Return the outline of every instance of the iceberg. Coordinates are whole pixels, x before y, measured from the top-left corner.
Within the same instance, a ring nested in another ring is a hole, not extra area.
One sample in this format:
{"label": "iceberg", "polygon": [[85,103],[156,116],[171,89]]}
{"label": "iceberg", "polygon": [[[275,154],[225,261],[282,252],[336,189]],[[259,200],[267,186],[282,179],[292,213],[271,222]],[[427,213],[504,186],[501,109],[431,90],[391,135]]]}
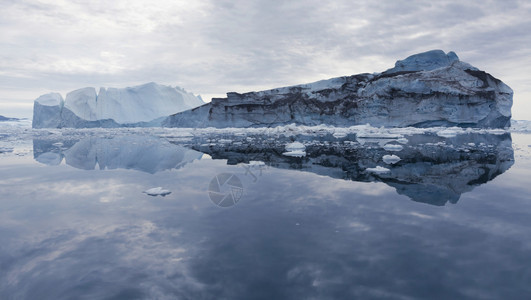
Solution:
{"label": "iceberg", "polygon": [[41,96],[37,98],[34,102],[33,118],[32,125],[33,128],[56,128],[60,126],[61,122],[61,112],[64,106],[64,102],[63,98],[60,94],[56,93],[50,93]]}
{"label": "iceberg", "polygon": [[101,88],[97,94],[96,89],[92,87],[83,88],[67,93],[65,100],[59,93],[52,93],[41,96],[34,101],[33,128],[62,128],[69,127],[74,128],[97,127],[118,127],[127,126],[136,127],[159,126],[161,121],[169,115],[190,109],[204,104],[200,96],[196,96],[181,88],[161,85],[154,83],[148,83],[143,85],[125,88]]}
{"label": "iceberg", "polygon": [[513,91],[505,84],[491,75],[459,60],[458,56],[453,52],[446,53],[441,50],[434,50],[413,55],[403,60],[397,61],[394,67],[381,73],[367,73],[324,80],[312,83],[272,89],[264,91],[244,93],[228,92],[226,98],[215,98],[210,102],[194,109],[171,115],[161,125],[169,127],[269,127],[293,124],[312,126],[324,124],[342,127],[367,124],[378,127],[427,127],[440,126],[449,127],[504,128],[510,126]]}

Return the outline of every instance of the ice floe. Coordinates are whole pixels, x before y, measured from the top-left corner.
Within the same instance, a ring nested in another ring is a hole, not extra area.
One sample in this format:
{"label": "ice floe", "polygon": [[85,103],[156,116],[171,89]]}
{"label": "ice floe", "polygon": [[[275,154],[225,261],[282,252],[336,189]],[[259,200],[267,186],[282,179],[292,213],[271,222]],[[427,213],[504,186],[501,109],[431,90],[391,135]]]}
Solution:
{"label": "ice floe", "polygon": [[401,160],[400,157],[399,157],[395,155],[384,155],[382,158],[383,161],[387,164],[394,164],[400,161]]}
{"label": "ice floe", "polygon": [[390,172],[390,169],[381,166],[377,166],[373,168],[367,168],[366,171],[372,173],[381,174]]}

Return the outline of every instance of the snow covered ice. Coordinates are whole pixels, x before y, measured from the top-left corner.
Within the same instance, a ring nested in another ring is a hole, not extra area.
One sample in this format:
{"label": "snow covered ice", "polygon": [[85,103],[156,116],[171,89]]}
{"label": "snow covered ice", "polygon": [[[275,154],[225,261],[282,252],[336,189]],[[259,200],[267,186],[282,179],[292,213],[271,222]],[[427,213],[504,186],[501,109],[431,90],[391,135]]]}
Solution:
{"label": "snow covered ice", "polygon": [[381,166],[377,166],[373,168],[367,168],[366,171],[369,172],[378,174],[385,173],[391,172],[390,171],[390,169]]}
{"label": "snow covered ice", "polygon": [[306,156],[305,148],[306,148],[302,143],[298,142],[295,142],[287,144],[285,148],[286,152],[285,152],[282,154],[286,156],[297,157],[301,157]]}
{"label": "snow covered ice", "polygon": [[382,159],[386,164],[394,164],[400,161],[402,159],[396,155],[384,155]]}
{"label": "snow covered ice", "polygon": [[381,73],[360,74],[317,81],[313,83],[277,88],[263,91],[243,93],[229,92],[226,98],[215,98],[210,102],[196,109],[186,111],[169,116],[162,124],[168,127],[269,127],[286,125],[292,123],[310,126],[325,124],[341,127],[365,124],[389,127],[426,127],[443,126],[448,127],[507,128],[510,122],[513,93],[511,88],[491,75],[459,60],[454,52],[444,53],[441,49],[413,55],[396,63],[395,67]]}
{"label": "snow covered ice", "polygon": [[154,83],[148,83],[143,85],[125,88],[100,88],[98,94],[95,88],[89,87],[76,90],[67,94],[65,101],[60,94],[54,93],[43,95],[36,99],[34,105],[33,128],[86,127],[101,127],[138,126],[157,126],[166,117],[172,114],[196,107],[204,103],[201,98],[178,87],[165,86]]}

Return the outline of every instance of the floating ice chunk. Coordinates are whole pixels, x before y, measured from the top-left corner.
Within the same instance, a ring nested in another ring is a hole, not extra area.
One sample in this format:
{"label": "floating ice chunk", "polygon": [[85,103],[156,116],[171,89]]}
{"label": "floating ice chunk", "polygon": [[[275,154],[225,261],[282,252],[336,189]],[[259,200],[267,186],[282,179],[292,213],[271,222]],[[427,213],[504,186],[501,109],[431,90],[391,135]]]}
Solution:
{"label": "floating ice chunk", "polygon": [[390,169],[379,166],[374,167],[376,168],[367,168],[366,171],[369,172],[379,174],[386,173],[390,172]]}
{"label": "floating ice chunk", "polygon": [[396,141],[402,144],[406,144],[408,143],[408,139],[404,138],[400,138]]}
{"label": "floating ice chunk", "polygon": [[501,135],[507,133],[507,131],[503,129],[492,129],[488,130],[489,133],[495,135]]}
{"label": "floating ice chunk", "polygon": [[262,161],[250,161],[249,164],[251,166],[265,166],[265,163]]}
{"label": "floating ice chunk", "polygon": [[400,151],[404,148],[403,147],[402,145],[392,144],[386,144],[383,148],[388,151]]}
{"label": "floating ice chunk", "polygon": [[171,191],[164,189],[161,187],[154,187],[156,188],[152,188],[142,192],[145,193],[150,196],[157,196],[159,195],[164,197],[165,196],[171,193]]}
{"label": "floating ice chunk", "polygon": [[343,138],[347,136],[347,133],[345,132],[334,132],[333,135],[335,138]]}
{"label": "floating ice chunk", "polygon": [[283,153],[283,155],[287,156],[296,157],[302,157],[306,156],[306,152],[303,150],[294,150],[292,151],[288,151]]}
{"label": "floating ice chunk", "polygon": [[285,147],[285,150],[288,151],[294,151],[299,150],[304,151],[306,147],[301,143],[299,142],[294,142],[289,144],[288,143]]}
{"label": "floating ice chunk", "polygon": [[366,138],[379,139],[377,138],[384,139],[398,139],[404,137],[400,134],[397,134],[388,132],[386,129],[380,128],[366,128],[357,133],[357,138]]}
{"label": "floating ice chunk", "polygon": [[294,143],[287,144],[285,147],[286,152],[285,152],[282,154],[286,156],[297,157],[301,157],[306,156],[305,148],[306,148],[302,143],[298,142],[292,142]]}
{"label": "floating ice chunk", "polygon": [[400,157],[399,157],[395,155],[384,155],[383,157],[383,161],[387,164],[394,164],[400,161],[401,160]]}
{"label": "floating ice chunk", "polygon": [[437,135],[442,137],[449,138],[457,136],[461,131],[460,129],[449,128],[447,129],[441,130],[437,132]]}

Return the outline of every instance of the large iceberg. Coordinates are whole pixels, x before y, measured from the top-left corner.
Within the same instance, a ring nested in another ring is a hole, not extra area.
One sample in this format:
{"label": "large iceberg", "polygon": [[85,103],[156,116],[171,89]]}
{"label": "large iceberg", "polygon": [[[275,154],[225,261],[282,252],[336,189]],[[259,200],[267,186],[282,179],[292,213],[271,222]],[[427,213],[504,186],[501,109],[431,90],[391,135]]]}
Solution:
{"label": "large iceberg", "polygon": [[212,102],[191,110],[172,115],[163,122],[163,126],[174,127],[267,127],[294,123],[304,125],[313,125],[326,124],[337,126],[349,126],[368,123],[374,126],[399,127],[413,126],[417,127],[446,126],[493,128],[504,128],[510,126],[511,111],[513,91],[505,84],[491,75],[459,60],[458,56],[453,52],[446,53],[441,50],[435,50],[417,54],[396,62],[395,67],[381,73],[363,74],[334,78],[313,83],[240,94],[232,92],[227,94],[227,98],[214,98]]}
{"label": "large iceberg", "polygon": [[101,88],[97,94],[95,88],[89,87],[76,90],[67,94],[64,100],[60,94],[54,93],[43,95],[36,99],[34,103],[33,128],[94,127],[146,126],[158,126],[167,116],[205,104],[201,98],[178,87],[165,86],[154,83],[149,83],[139,86],[124,88]]}

